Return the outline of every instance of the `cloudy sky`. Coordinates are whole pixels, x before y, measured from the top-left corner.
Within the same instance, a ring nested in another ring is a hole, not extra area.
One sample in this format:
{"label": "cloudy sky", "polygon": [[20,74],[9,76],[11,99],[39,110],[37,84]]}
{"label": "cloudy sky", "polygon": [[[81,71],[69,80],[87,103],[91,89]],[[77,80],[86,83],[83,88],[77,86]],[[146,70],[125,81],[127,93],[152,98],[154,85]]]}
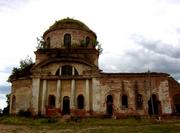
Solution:
{"label": "cloudy sky", "polygon": [[99,65],[102,70],[106,72],[144,72],[148,70],[152,71],[163,72],[171,74],[176,80],[180,81],[180,0],[0,0],[0,80],[0,108],[6,107],[6,102],[5,95],[10,92],[9,85],[6,81],[11,72],[12,68],[18,66],[21,59],[25,59],[28,55],[34,59],[34,52],[36,49],[37,44],[36,37],[42,36],[43,32],[49,28],[56,20],[62,19],[68,17],[80,20],[96,33],[98,37],[98,41],[102,44],[103,52],[100,56]]}

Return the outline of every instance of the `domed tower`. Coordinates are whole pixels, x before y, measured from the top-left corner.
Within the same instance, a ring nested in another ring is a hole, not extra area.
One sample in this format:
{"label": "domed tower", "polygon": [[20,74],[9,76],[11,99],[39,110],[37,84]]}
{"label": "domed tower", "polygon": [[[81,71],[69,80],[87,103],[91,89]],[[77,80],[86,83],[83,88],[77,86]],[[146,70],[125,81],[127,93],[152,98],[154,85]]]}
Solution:
{"label": "domed tower", "polygon": [[36,56],[36,64],[42,63],[41,62],[51,58],[51,59],[56,58],[61,59],[65,59],[65,58],[82,61],[98,67],[98,60],[99,52],[95,48],[97,44],[97,39],[96,34],[92,31],[83,23],[77,20],[76,20],[68,18],[67,19],[63,19],[55,22],[44,34],[43,37],[44,41],[44,45],[43,43],[40,49],[39,49],[35,52]]}
{"label": "domed tower", "polygon": [[81,114],[89,112],[92,108],[92,87],[93,77],[97,76],[99,72],[98,63],[99,52],[96,48],[97,42],[97,38],[95,33],[91,30],[83,23],[77,20],[67,18],[55,22],[43,35],[43,39],[40,43],[40,47],[35,51],[36,59],[35,64],[31,70],[32,74],[31,76],[32,80],[32,96],[31,105],[34,110],[34,112],[49,115],[56,113],[63,115],[68,114],[80,113]]}

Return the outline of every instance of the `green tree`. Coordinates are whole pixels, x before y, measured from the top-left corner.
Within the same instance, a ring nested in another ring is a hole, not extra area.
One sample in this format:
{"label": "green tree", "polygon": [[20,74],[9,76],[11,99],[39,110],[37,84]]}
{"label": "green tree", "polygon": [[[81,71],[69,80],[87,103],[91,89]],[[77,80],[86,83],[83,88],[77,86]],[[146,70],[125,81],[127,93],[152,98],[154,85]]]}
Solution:
{"label": "green tree", "polygon": [[13,79],[18,79],[16,78],[27,76],[31,74],[30,70],[32,67],[34,63],[33,62],[31,57],[27,56],[25,59],[20,61],[20,66],[18,67],[14,67],[11,74],[8,79],[8,83],[9,82]]}
{"label": "green tree", "polygon": [[7,94],[6,97],[7,101],[6,99],[7,107],[6,106],[3,110],[3,115],[9,115],[10,103],[10,94]]}

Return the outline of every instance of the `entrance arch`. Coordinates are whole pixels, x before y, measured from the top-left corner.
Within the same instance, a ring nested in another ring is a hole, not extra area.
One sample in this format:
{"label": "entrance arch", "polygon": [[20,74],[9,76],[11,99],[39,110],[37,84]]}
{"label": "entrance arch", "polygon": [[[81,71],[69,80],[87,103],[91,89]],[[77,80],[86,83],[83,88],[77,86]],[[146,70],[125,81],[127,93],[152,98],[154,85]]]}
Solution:
{"label": "entrance arch", "polygon": [[173,100],[175,108],[175,112],[176,114],[180,114],[180,94],[177,94],[173,96]]}
{"label": "entrance arch", "polygon": [[77,98],[77,101],[78,109],[83,109],[84,107],[84,99],[83,95],[79,95]]}
{"label": "entrance arch", "polygon": [[158,101],[157,97],[154,93],[150,98],[148,102],[148,111],[149,115],[159,115],[160,107],[160,101]]}
{"label": "entrance arch", "polygon": [[106,112],[108,115],[112,115],[113,113],[113,96],[112,95],[108,95],[107,97],[106,104]]}
{"label": "entrance arch", "polygon": [[63,115],[70,114],[70,98],[68,96],[64,96],[63,101]]}

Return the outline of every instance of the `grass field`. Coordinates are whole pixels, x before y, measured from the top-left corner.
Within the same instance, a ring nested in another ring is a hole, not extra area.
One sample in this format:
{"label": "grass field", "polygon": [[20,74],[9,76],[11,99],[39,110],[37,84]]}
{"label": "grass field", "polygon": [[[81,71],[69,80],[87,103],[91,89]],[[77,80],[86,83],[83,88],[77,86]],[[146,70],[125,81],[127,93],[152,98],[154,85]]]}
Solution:
{"label": "grass field", "polygon": [[70,120],[66,120],[51,118],[35,118],[37,119],[30,118],[18,117],[14,117],[2,116],[4,117],[0,117],[0,133],[180,133],[180,119],[171,119],[159,121],[154,120],[150,119],[143,119],[137,120],[133,118],[123,119],[113,120],[115,119],[100,119],[96,118],[82,119],[78,119],[78,121]]}

